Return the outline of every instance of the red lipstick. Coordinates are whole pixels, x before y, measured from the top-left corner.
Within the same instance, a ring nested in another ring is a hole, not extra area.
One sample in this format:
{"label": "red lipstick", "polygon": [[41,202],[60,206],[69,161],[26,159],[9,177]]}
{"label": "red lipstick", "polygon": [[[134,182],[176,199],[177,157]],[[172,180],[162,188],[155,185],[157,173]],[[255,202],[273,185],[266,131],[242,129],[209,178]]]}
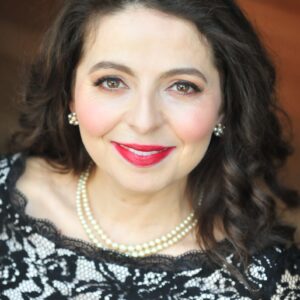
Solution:
{"label": "red lipstick", "polygon": [[153,165],[158,163],[168,156],[176,147],[171,147],[156,145],[150,145],[128,144],[121,144],[114,142],[112,142],[115,148],[122,157],[129,162],[134,165],[140,167],[145,167]]}

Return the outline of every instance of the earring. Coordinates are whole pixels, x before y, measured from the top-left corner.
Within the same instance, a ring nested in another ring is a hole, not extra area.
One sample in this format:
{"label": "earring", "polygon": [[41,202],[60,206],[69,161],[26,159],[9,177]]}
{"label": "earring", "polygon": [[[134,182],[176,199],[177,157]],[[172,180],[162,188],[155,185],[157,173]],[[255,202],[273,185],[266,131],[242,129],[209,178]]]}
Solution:
{"label": "earring", "polygon": [[225,128],[226,127],[221,124],[223,123],[218,123],[215,127],[213,131],[215,136],[220,137],[224,135]]}
{"label": "earring", "polygon": [[68,120],[70,125],[74,125],[75,126],[79,125],[79,124],[76,113],[74,112],[70,113],[68,115]]}

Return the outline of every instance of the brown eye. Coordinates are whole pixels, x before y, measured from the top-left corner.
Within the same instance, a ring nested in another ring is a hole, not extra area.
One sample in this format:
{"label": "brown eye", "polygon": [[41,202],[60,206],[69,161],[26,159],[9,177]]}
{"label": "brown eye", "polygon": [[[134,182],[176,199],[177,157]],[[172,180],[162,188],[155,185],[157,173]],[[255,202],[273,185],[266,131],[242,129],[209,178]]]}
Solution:
{"label": "brown eye", "polygon": [[107,79],[106,82],[107,82],[107,86],[112,89],[119,87],[120,82],[118,80],[114,79]]}
{"label": "brown eye", "polygon": [[95,86],[98,86],[104,89],[109,90],[116,90],[114,89],[122,88],[126,87],[124,83],[119,78],[111,77],[103,77],[105,78],[101,78],[94,83]]}
{"label": "brown eye", "polygon": [[189,92],[190,86],[186,85],[188,84],[179,83],[177,86],[177,90],[180,92],[187,93]]}
{"label": "brown eye", "polygon": [[175,90],[181,94],[186,95],[192,94],[196,93],[201,92],[201,89],[196,85],[190,82],[184,81],[178,81],[180,82],[176,82],[173,86],[175,87]]}

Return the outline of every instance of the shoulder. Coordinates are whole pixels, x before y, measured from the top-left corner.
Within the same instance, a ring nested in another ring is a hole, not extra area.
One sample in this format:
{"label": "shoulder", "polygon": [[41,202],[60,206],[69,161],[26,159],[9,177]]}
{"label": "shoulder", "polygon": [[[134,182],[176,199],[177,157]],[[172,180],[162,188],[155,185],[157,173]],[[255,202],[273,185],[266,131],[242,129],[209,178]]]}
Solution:
{"label": "shoulder", "polygon": [[15,186],[17,190],[22,192],[26,197],[28,203],[27,204],[26,211],[31,215],[38,218],[45,218],[50,220],[55,223],[54,217],[58,208],[62,209],[66,207],[73,207],[74,203],[73,195],[75,194],[77,182],[76,177],[71,173],[61,173],[44,159],[39,157],[28,157],[26,160],[26,166],[22,175],[17,181]]}
{"label": "shoulder", "polygon": [[11,190],[14,184],[14,182],[22,172],[23,168],[22,154],[18,154],[10,155],[3,156],[5,155],[0,156],[0,218],[1,222],[5,222],[5,221],[10,215],[11,206],[10,199]]}
{"label": "shoulder", "polygon": [[[21,200],[15,195],[24,191],[20,190],[19,192],[19,183],[22,187],[23,182],[27,182],[26,178],[30,178],[27,185],[31,188],[35,190],[38,185],[43,189],[41,182],[47,178],[46,174],[43,177],[41,172],[37,172],[43,167],[39,167],[40,163],[41,159],[33,157],[29,157],[25,154],[21,153],[9,155],[4,155],[0,156],[0,220],[2,224],[8,223],[13,220],[17,210],[23,210],[27,204],[27,198],[25,203],[22,199],[21,203],[17,200]],[[32,176],[33,173],[36,176]]]}
{"label": "shoulder", "polygon": [[22,173],[24,169],[24,159],[22,156],[22,154],[18,153],[19,154],[9,155],[5,155],[7,156],[1,155],[0,158],[0,199],[5,194],[9,193],[11,188],[14,184],[17,179]]}
{"label": "shoulder", "polygon": [[277,300],[282,299],[300,299],[300,249],[293,245],[292,247],[282,250],[276,262],[275,261],[276,266],[274,269],[273,275],[271,279],[274,281],[274,288],[271,294],[272,295],[271,299]]}
{"label": "shoulder", "polygon": [[8,176],[13,167],[17,161],[21,159],[21,155],[19,152],[18,154],[10,155],[1,155],[0,158],[0,186],[4,188],[7,187],[8,181],[7,183]]}
{"label": "shoulder", "polygon": [[265,249],[253,256],[247,270],[247,277],[250,282],[255,283],[256,286],[260,286],[264,291],[266,299],[276,300],[291,299],[300,299],[300,249],[293,245],[289,247],[282,245],[277,245]]}

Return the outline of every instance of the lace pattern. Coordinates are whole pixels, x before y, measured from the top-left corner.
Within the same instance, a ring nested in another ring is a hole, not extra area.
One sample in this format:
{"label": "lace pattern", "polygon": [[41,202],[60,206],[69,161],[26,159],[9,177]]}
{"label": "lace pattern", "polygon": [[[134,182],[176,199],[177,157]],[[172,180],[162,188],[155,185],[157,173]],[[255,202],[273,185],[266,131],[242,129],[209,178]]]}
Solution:
{"label": "lace pattern", "polygon": [[[142,258],[132,258],[110,250],[100,249],[84,241],[73,239],[61,234],[54,224],[47,220],[33,218],[25,214],[27,200],[22,193],[15,189],[15,183],[25,169],[25,157],[19,154],[11,157],[7,157],[0,160],[0,287],[1,299],[150,299],[268,299],[300,299],[300,252],[295,246],[288,249],[281,245],[275,245],[260,252],[253,256],[244,274],[252,289],[251,291],[228,271],[225,266],[221,267],[212,264],[205,252],[192,251],[176,257],[165,255],[153,255]],[[227,261],[241,270],[241,265],[233,260],[233,254],[228,253]],[[230,244],[226,241],[219,244],[225,251],[230,252]]]}

